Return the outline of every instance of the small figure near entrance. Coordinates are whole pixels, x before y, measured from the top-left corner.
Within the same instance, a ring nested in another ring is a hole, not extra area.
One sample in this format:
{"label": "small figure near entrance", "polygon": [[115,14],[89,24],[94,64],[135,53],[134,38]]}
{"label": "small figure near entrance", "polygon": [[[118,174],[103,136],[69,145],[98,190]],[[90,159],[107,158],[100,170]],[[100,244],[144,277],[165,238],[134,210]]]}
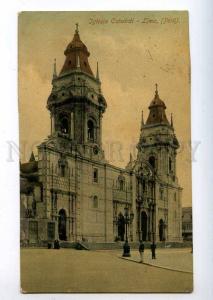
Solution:
{"label": "small figure near entrance", "polygon": [[150,247],[151,249],[152,255],[152,259],[156,259],[156,253],[155,252],[156,248],[156,244],[153,242]]}
{"label": "small figure near entrance", "polygon": [[141,263],[143,263],[144,259],[144,244],[142,240],[141,239],[139,247],[140,259],[141,257],[140,262]]}
{"label": "small figure near entrance", "polygon": [[54,249],[60,249],[60,245],[58,240],[55,240],[54,243]]}

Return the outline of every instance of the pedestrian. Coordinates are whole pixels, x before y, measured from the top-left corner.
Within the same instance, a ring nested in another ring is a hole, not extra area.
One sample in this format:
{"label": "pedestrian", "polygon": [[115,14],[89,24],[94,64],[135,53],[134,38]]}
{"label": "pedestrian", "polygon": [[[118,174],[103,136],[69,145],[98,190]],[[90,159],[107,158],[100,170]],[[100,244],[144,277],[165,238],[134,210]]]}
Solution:
{"label": "pedestrian", "polygon": [[58,240],[55,240],[54,243],[54,249],[60,249],[60,245]]}
{"label": "pedestrian", "polygon": [[142,240],[141,239],[139,247],[140,259],[140,263],[143,263],[144,261],[144,244]]}
{"label": "pedestrian", "polygon": [[152,259],[156,259],[155,251],[156,249],[156,244],[153,242],[150,247],[151,249],[152,255]]}

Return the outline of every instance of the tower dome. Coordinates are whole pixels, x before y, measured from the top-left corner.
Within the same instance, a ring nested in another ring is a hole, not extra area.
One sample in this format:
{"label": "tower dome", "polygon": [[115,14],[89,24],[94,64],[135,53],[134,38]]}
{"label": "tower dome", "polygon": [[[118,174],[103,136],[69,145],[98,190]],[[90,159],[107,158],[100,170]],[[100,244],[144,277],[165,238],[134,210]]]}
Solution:
{"label": "tower dome", "polygon": [[78,68],[82,71],[90,75],[94,76],[89,64],[88,59],[88,58],[90,54],[85,44],[81,41],[78,28],[78,24],[77,22],[75,33],[73,39],[68,45],[64,53],[66,57],[64,64],[60,73],[60,75],[62,75],[70,71],[74,70]]}
{"label": "tower dome", "polygon": [[163,100],[160,99],[158,92],[158,86],[156,83],[156,87],[154,99],[151,102],[149,108],[150,112],[146,122],[146,125],[163,124],[165,124],[170,125],[168,120],[166,116],[165,109],[166,111],[166,106]]}

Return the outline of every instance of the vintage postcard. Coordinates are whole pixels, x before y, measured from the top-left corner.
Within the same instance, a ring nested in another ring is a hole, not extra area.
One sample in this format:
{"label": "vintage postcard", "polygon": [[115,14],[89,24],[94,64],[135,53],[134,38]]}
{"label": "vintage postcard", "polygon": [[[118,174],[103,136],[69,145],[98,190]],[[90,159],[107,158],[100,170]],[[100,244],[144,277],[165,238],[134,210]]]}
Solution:
{"label": "vintage postcard", "polygon": [[188,13],[184,11],[137,11],[115,12],[22,12],[19,16],[19,89],[20,143],[21,148],[20,167],[20,236],[21,258],[21,292],[26,293],[85,293],[126,293],[191,292],[193,288],[193,265],[190,122],[190,62]]}

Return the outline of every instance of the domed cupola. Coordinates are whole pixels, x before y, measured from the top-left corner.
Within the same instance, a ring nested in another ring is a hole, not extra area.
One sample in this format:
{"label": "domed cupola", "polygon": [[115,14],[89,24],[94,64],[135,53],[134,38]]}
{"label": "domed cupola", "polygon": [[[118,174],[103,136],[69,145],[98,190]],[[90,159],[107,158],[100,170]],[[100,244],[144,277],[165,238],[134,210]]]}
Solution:
{"label": "domed cupola", "polygon": [[146,122],[146,125],[163,124],[165,124],[170,125],[166,116],[165,109],[166,111],[166,106],[164,102],[159,98],[158,89],[158,85],[156,84],[155,96],[151,103],[149,107],[150,112]]}
{"label": "domed cupola", "polygon": [[64,53],[66,57],[66,59],[61,71],[60,74],[61,75],[68,73],[73,70],[79,69],[84,72],[90,75],[94,76],[89,64],[88,59],[88,58],[90,54],[85,44],[81,41],[78,28],[78,24],[76,24],[76,28],[75,33],[73,39],[68,45]]}

